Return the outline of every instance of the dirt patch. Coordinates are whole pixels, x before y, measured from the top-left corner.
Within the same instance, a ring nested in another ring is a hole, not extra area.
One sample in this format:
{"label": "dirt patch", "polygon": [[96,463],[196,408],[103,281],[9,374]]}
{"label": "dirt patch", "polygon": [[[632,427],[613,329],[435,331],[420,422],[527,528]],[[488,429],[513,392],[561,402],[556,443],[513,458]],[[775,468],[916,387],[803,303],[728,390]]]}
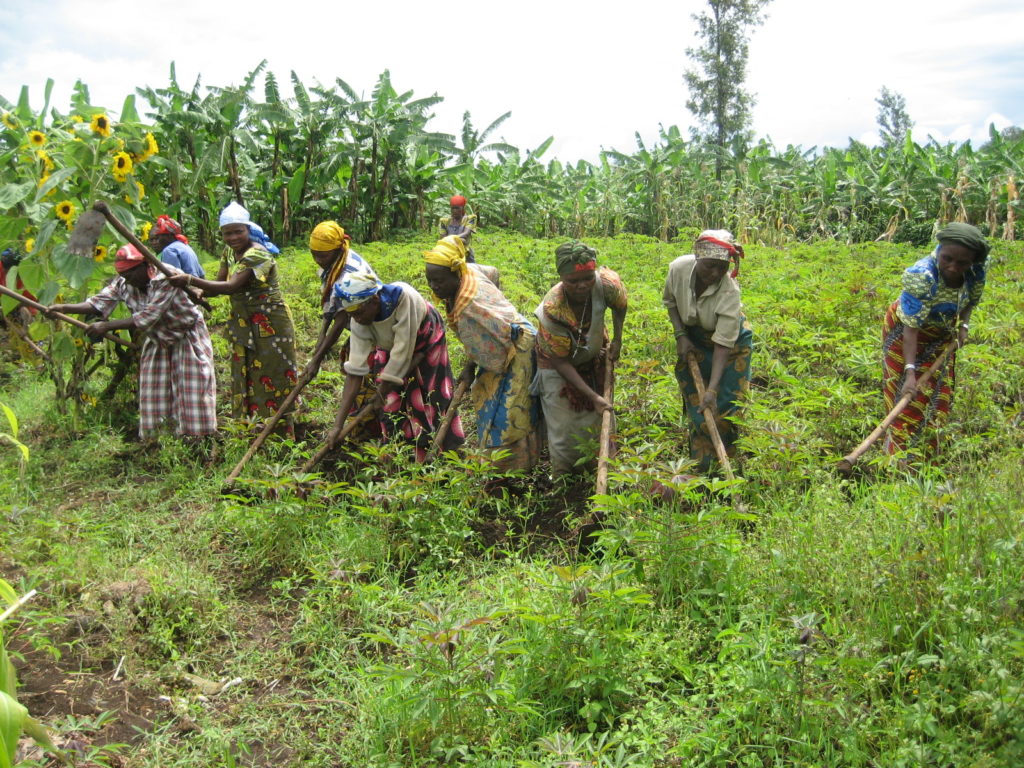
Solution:
{"label": "dirt patch", "polygon": [[[96,671],[83,671],[78,659],[67,657],[55,660],[49,652],[34,649],[25,638],[16,636],[9,643],[20,683],[18,697],[30,714],[50,726],[71,724],[70,733],[62,733],[63,737],[94,746],[113,744],[136,744],[142,741],[147,733],[154,730],[157,720],[167,715],[167,706],[155,697],[124,679],[114,680],[114,668],[103,665]],[[84,726],[100,722],[100,728],[73,727],[76,722]],[[105,713],[112,713],[113,717],[100,718]]]}

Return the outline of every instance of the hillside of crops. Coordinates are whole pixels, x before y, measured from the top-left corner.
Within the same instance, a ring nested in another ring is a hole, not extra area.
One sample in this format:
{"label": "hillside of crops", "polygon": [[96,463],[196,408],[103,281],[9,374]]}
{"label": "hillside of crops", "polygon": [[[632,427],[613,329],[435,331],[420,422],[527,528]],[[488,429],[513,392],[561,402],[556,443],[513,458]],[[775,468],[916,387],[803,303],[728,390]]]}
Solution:
{"label": "hillside of crops", "polygon": [[[686,441],[671,364],[671,329],[660,304],[661,282],[670,259],[687,249],[692,230],[677,244],[629,234],[594,239],[602,260],[624,276],[631,302],[617,392],[620,441],[608,498],[551,485],[541,470],[497,496],[485,492],[486,463],[472,451],[422,467],[394,449],[371,447],[313,477],[296,471],[330,424],[340,378],[334,360],[311,386],[300,415],[306,437],[276,443],[245,470],[240,492],[221,497],[222,479],[249,442],[245,432],[226,432],[218,461],[207,465],[170,437],[158,451],[139,452],[131,391],[104,402],[105,368],[86,381],[82,407],[59,413],[48,376],[7,358],[0,398],[16,412],[29,460],[3,453],[3,574],[21,591],[40,591],[5,629],[22,681],[22,702],[93,764],[144,766],[274,765],[743,766],[1012,765],[1021,761],[1024,574],[1021,534],[1024,275],[1015,245],[995,245],[988,288],[959,361],[961,383],[940,458],[911,474],[872,451],[852,480],[838,478],[832,467],[880,418],[878,330],[902,269],[920,253],[909,245],[824,243],[750,248],[740,280],[755,333],[755,386],[742,421],[746,459],[733,497],[719,480],[685,488],[668,504],[650,491],[685,467]],[[479,260],[501,267],[505,291],[517,306],[531,309],[554,279],[551,241],[485,228],[475,242]],[[293,248],[280,258],[285,284],[307,354],[317,330],[318,283],[308,252]],[[425,289],[420,258],[430,234],[358,246],[382,273]],[[605,512],[603,527],[581,548],[579,525],[597,507]],[[221,300],[210,319],[216,329],[228,315]]]}
{"label": "hillside of crops", "polygon": [[[282,285],[298,329],[300,362],[308,361],[320,324],[319,280],[304,241],[316,221],[337,218],[383,278],[426,289],[421,260],[452,193],[466,194],[481,226],[473,241],[479,261],[499,266],[507,298],[528,314],[556,279],[552,251],[566,237],[584,237],[624,279],[631,300],[616,388],[618,443],[608,494],[592,498],[592,483],[553,483],[542,467],[492,490],[493,467],[472,448],[422,466],[394,445],[364,445],[308,474],[299,471],[333,421],[342,375],[335,357],[303,394],[295,439],[275,439],[256,456],[230,494],[220,491],[253,434],[225,418],[212,457],[168,435],[157,448],[137,439],[137,394],[116,348],[90,344],[81,330],[36,315],[23,338],[0,335],[0,572],[3,603],[31,595],[0,627],[21,685],[15,690],[1,657],[0,681],[81,765],[178,766],[1011,766],[1024,761],[1022,467],[1024,279],[1016,216],[1024,137],[994,131],[983,147],[908,140],[896,147],[778,148],[765,141],[731,146],[718,179],[715,151],[669,126],[654,145],[603,151],[596,162],[547,159],[550,141],[522,150],[499,140],[504,115],[481,127],[467,114],[459,137],[430,131],[431,109],[442,98],[403,91],[385,71],[366,96],[347,84],[280,83],[260,64],[237,87],[180,84],[140,88],[115,111],[91,102],[87,84],[78,84],[69,105],[51,105],[49,92],[0,95],[0,246],[23,257],[6,275],[47,302],[78,302],[111,278],[118,237],[108,227],[90,257],[71,254],[67,242],[81,214],[101,199],[141,239],[158,213],[179,218],[210,271],[221,254],[216,215],[229,200],[242,201],[279,244]],[[958,354],[956,399],[937,458],[911,470],[874,448],[847,479],[834,466],[882,418],[880,325],[905,268],[927,251],[938,224],[972,221],[994,241],[985,298],[972,318],[970,344]],[[688,466],[685,420],[672,372],[674,343],[660,295],[667,267],[705,227],[730,227],[747,246],[740,281],[754,340],[752,393],[741,418],[740,479],[672,483]],[[215,299],[207,320],[213,333],[222,416],[228,399],[227,300]],[[53,765],[27,738],[21,741],[23,765]],[[18,737],[6,718],[0,724],[4,748]],[[462,368],[462,348],[452,340],[453,366]]]}

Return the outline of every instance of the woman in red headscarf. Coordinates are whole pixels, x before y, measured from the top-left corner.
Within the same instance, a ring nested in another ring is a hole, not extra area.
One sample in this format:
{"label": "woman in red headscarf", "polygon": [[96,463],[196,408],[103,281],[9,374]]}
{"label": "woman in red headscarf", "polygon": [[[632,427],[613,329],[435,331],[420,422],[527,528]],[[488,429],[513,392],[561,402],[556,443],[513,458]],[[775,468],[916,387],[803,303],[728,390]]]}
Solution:
{"label": "woman in red headscarf", "polygon": [[[215,396],[216,392],[212,345],[202,312],[183,291],[175,287],[159,272],[148,264],[136,248],[129,244],[118,250],[115,266],[119,276],[97,294],[78,304],[55,304],[50,309],[66,314],[97,315],[105,319],[91,324],[87,332],[93,338],[100,338],[106,332],[127,329],[147,331],[140,355],[139,402],[139,431],[141,438],[149,437],[166,419],[174,422],[177,433],[194,437],[215,433],[217,429]],[[121,301],[130,309],[131,316],[118,320],[105,320]]]}
{"label": "woman in red headscarf", "polygon": [[[675,371],[692,425],[690,429],[690,455],[702,472],[707,472],[716,457],[702,409],[713,406],[716,415],[715,422],[728,455],[734,455],[737,428],[727,417],[738,411],[737,401],[749,388],[751,373],[752,332],[742,309],[739,285],[735,282],[742,250],[728,230],[705,230],[695,241],[693,254],[678,257],[670,264],[663,295],[663,300],[674,330],[677,358]],[[696,355],[702,376],[707,382],[705,397],[700,399],[686,358],[691,351]],[[734,261],[737,267],[730,276],[729,265]]]}
{"label": "woman in red headscarf", "polygon": [[467,244],[466,263],[475,263],[475,255],[470,243],[470,239],[476,227],[476,216],[472,214],[465,214],[467,200],[463,195],[456,195],[450,198],[450,217],[441,218],[441,238],[456,234]]}
{"label": "woman in red headscarf", "polygon": [[197,255],[189,245],[188,238],[184,236],[181,225],[169,216],[161,215],[156,220],[150,230],[149,237],[149,243],[162,262],[179,269],[198,278],[205,278],[205,272],[199,262]]}

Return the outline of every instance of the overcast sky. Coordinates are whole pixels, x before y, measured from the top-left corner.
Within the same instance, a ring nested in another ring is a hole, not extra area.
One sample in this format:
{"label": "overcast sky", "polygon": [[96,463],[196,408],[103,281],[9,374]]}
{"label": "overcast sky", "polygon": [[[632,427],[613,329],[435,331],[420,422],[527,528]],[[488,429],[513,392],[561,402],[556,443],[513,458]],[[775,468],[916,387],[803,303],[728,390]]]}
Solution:
{"label": "overcast sky", "polygon": [[[55,106],[65,112],[71,87],[79,77],[90,87],[93,102],[115,112],[137,85],[165,86],[171,61],[176,61],[179,83],[189,88],[199,74],[207,85],[236,85],[265,57],[288,95],[292,69],[307,86],[340,78],[367,96],[381,71],[389,68],[397,90],[444,97],[430,128],[456,134],[467,109],[479,129],[507,110],[513,114],[496,135],[526,150],[554,134],[556,141],[546,157],[594,159],[602,147],[632,152],[637,130],[648,142],[656,138],[659,124],[691,127],[682,75],[689,64],[685,49],[696,44],[693,14],[706,6],[699,0],[608,2],[513,1],[436,4],[406,0],[357,2],[174,0],[38,0],[32,3],[4,0],[0,6],[0,96],[15,102],[22,85],[29,85],[33,108],[40,109],[46,77],[55,79]],[[752,124],[756,135],[771,138],[777,146],[845,146],[849,137],[876,144],[876,98],[883,85],[905,96],[917,139],[984,141],[990,123],[1024,125],[1024,0],[964,0],[944,3],[933,0],[773,0],[764,26],[753,30],[747,87],[757,95]]]}

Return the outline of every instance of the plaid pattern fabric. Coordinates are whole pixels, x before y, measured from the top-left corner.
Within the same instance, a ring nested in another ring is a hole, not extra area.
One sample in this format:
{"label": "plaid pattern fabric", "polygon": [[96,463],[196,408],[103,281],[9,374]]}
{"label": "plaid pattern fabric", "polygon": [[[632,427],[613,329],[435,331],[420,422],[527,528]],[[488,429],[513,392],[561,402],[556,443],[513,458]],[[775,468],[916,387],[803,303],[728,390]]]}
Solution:
{"label": "plaid pattern fabric", "polygon": [[167,419],[174,419],[177,433],[197,436],[215,433],[217,428],[213,352],[209,334],[202,313],[187,297],[184,292],[170,285],[160,274],[150,280],[148,289],[144,294],[119,277],[87,301],[106,318],[120,301],[131,310],[137,329],[147,332],[140,355],[139,432],[143,438],[156,429]]}

